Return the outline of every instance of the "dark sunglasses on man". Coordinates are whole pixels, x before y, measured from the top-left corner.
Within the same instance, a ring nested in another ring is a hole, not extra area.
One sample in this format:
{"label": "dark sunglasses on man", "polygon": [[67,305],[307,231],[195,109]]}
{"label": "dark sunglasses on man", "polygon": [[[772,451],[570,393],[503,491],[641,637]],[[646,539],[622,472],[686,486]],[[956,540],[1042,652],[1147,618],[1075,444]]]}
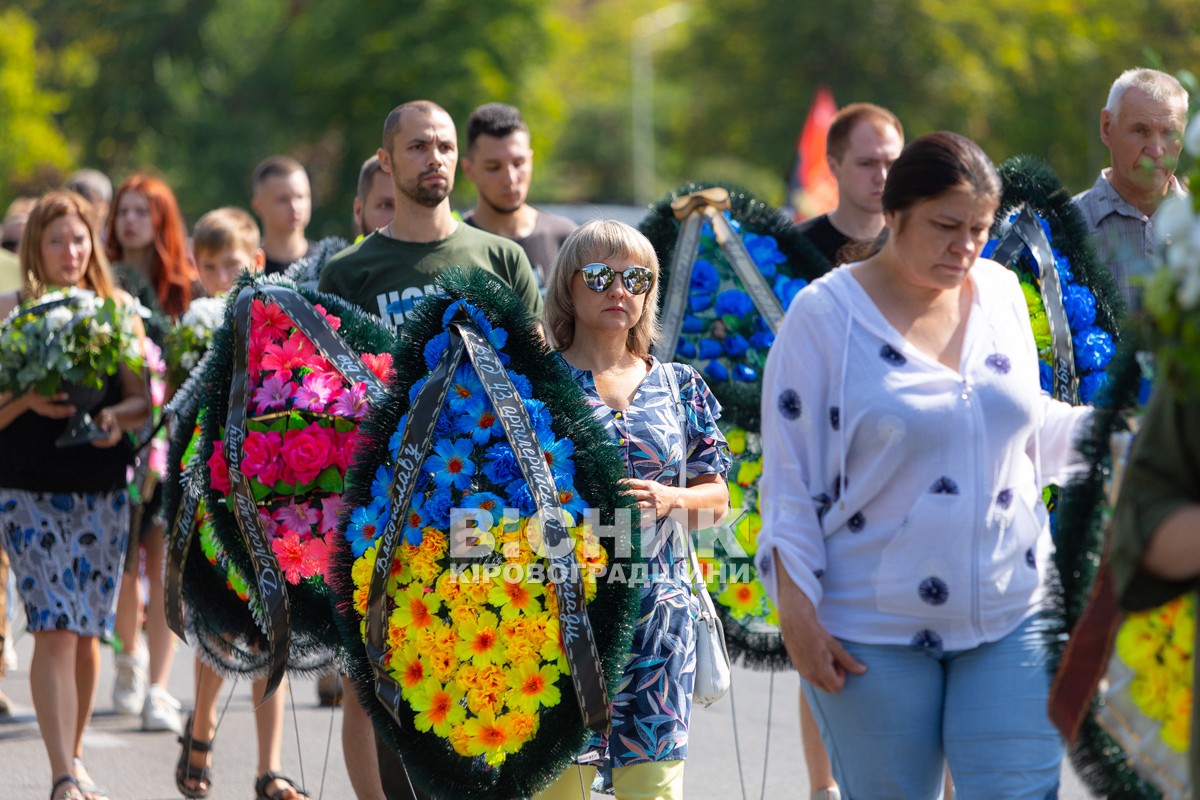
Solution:
{"label": "dark sunglasses on man", "polygon": [[632,295],[640,295],[646,293],[652,287],[654,279],[654,272],[645,266],[632,266],[619,273],[606,264],[597,262],[588,264],[580,269],[585,285],[591,290],[597,293],[602,293],[608,290],[615,280],[619,277],[626,291]]}

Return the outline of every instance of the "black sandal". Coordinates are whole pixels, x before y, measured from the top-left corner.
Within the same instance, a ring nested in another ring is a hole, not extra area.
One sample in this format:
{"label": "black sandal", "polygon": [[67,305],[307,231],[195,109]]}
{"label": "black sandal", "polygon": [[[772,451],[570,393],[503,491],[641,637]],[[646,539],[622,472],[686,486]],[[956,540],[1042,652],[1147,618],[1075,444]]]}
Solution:
{"label": "black sandal", "polygon": [[208,795],[212,785],[210,766],[206,764],[198,767],[191,763],[191,753],[199,753],[207,755],[212,752],[213,742],[196,739],[193,735],[193,717],[189,716],[183,734],[176,739],[181,746],[181,754],[176,767],[175,776],[176,787],[184,797],[190,800],[198,800]]}
{"label": "black sandal", "polygon": [[[290,800],[290,798],[297,798],[306,800],[308,796],[306,791],[299,787],[295,781],[278,772],[270,771],[259,777],[255,782],[256,800]],[[272,793],[268,793],[267,788],[272,781],[279,781],[287,784],[287,786],[277,789]]]}

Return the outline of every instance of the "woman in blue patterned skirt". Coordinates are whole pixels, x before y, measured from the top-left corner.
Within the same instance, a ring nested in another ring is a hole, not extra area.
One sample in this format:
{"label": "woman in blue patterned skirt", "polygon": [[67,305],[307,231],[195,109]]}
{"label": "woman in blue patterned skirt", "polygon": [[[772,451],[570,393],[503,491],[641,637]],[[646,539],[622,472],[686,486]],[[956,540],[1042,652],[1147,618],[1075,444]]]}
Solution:
{"label": "woman in blue patterned skirt", "polygon": [[[563,244],[551,272],[544,316],[547,330],[584,391],[585,399],[623,454],[629,475],[626,485],[645,517],[651,511],[658,521],[655,535],[645,536],[640,559],[647,567],[640,612],[629,658],[613,701],[611,735],[592,739],[579,761],[592,767],[571,767],[538,799],[590,797],[584,790],[596,765],[606,762],[612,769],[614,792],[625,800],[681,798],[696,661],[694,622],[698,607],[689,582],[680,524],[686,518],[689,530],[709,526],[726,514],[729,499],[725,478],[731,463],[726,443],[716,424],[721,407],[694,369],[678,364],[662,364],[647,354],[657,335],[658,261],[651,243],[633,228],[614,221],[592,221],[573,232]],[[665,371],[673,369],[684,413],[684,430]],[[687,470],[686,488],[679,487],[679,470]]]}
{"label": "woman in blue patterned skirt", "polygon": [[[89,411],[106,437],[93,443],[59,449],[55,444],[76,408],[31,392],[18,397],[0,397],[0,540],[8,551],[34,645],[30,674],[32,697],[53,776],[52,800],[99,800],[105,795],[93,785],[82,760],[82,739],[92,711],[100,668],[99,637],[111,630],[128,532],[128,501],[125,488],[126,468],[132,459],[132,446],[124,433],[144,423],[149,413],[148,389],[140,376],[123,367],[105,383],[103,399]],[[115,287],[91,224],[92,214],[86,201],[71,192],[54,192],[42,198],[30,214],[19,254],[24,286],[20,292],[0,295],[0,320],[23,299],[35,298],[54,288],[78,287],[129,304],[133,300]]]}

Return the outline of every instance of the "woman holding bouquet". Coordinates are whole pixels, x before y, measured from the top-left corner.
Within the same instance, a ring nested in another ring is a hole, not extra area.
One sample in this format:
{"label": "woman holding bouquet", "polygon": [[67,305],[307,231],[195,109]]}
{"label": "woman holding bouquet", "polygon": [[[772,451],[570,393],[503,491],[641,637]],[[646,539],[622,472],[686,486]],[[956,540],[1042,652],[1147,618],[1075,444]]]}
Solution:
{"label": "woman holding bouquet", "polygon": [[[113,694],[114,709],[123,714],[142,714],[142,730],[182,732],[180,704],[166,689],[177,641],[166,625],[163,600],[164,524],[158,517],[159,481],[165,469],[166,440],[158,436],[141,456],[135,475],[136,494],[131,517],[134,521],[118,607],[116,632],[124,648],[116,659],[117,671]],[[173,191],[162,180],[146,175],[132,175],[118,188],[107,228],[107,252],[120,285],[155,312],[149,325],[149,349],[156,353],[163,344],[166,328],[181,317],[194,297],[203,293],[187,251],[186,232]],[[149,592],[146,608],[147,647],[143,649],[140,632],[141,609],[139,558],[143,556]],[[166,398],[163,383],[152,373],[152,397],[159,411]],[[152,367],[162,361],[158,358],[149,358]]]}
{"label": "woman holding bouquet", "polygon": [[[124,432],[143,425],[150,409],[146,385],[141,376],[122,364],[114,375],[105,378],[103,400],[90,410],[105,438],[84,445],[59,449],[55,442],[77,409],[59,402],[67,396],[45,397],[33,391],[0,398],[0,534],[9,554],[34,644],[30,676],[36,713],[54,779],[52,800],[102,799],[81,759],[83,734],[91,715],[100,671],[99,637],[111,629],[128,531],[128,505],[124,474],[133,452]],[[51,290],[77,287],[131,306],[130,295],[116,288],[90,222],[92,213],[85,200],[70,192],[53,192],[42,198],[31,212],[20,252],[23,290],[0,296],[0,317],[8,315],[21,301],[37,300]]]}

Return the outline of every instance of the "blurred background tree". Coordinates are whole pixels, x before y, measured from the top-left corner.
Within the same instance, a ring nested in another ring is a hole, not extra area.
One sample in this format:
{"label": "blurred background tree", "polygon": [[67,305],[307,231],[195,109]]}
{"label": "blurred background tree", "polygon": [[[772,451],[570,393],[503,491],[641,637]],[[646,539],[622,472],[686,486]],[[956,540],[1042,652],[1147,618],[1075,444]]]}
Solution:
{"label": "blurred background tree", "polygon": [[[629,202],[633,201],[631,44],[638,21],[677,0],[509,0],[504,3],[446,0],[346,3],[321,0],[89,0],[83,3],[30,0],[0,13],[0,202],[31,188],[42,188],[77,166],[100,167],[117,183],[135,169],[151,168],[171,182],[190,221],[218,204],[248,205],[250,170],[273,151],[291,154],[307,165],[313,181],[315,213],[310,236],[347,232],[358,166],[376,149],[385,113],[401,101],[422,97],[440,102],[462,126],[471,107],[496,99],[519,105],[530,124],[536,156],[534,202]],[[1111,79],[1126,67],[1147,64],[1180,73],[1200,49],[1200,4],[1190,0],[995,0],[988,4],[933,0],[725,0],[719,4],[684,0],[680,21],[652,37],[654,160],[648,184],[656,194],[692,178],[738,181],[765,199],[782,204],[799,132],[818,85],[828,85],[839,104],[868,99],[896,110],[910,137],[945,127],[977,138],[996,162],[1022,152],[1046,158],[1072,190],[1084,189],[1108,160],[1096,129]],[[453,200],[461,208],[473,203],[473,189],[460,175]]]}

